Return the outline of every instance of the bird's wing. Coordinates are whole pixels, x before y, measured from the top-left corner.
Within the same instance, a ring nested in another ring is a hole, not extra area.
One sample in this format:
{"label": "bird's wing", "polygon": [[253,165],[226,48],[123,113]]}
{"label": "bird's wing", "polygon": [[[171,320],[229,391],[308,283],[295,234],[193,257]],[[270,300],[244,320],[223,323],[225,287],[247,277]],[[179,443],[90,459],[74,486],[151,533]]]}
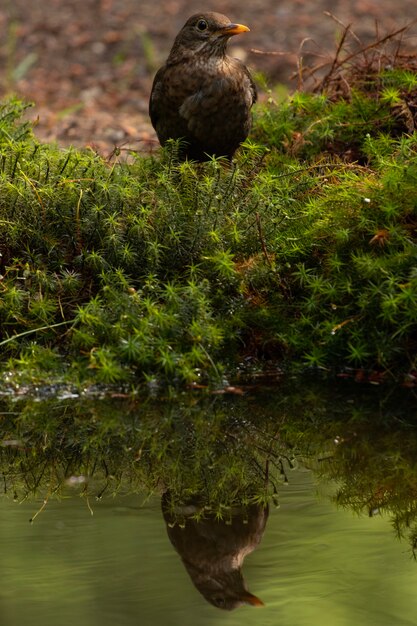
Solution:
{"label": "bird's wing", "polygon": [[179,109],[179,115],[187,122],[188,126],[193,119],[193,118],[198,119],[199,113],[201,116],[201,107],[204,106],[204,93],[202,90],[198,90],[197,92],[185,98]]}
{"label": "bird's wing", "polygon": [[158,71],[155,76],[153,82],[149,104],[149,115],[153,126],[155,129],[160,116],[160,108],[159,104],[162,100],[162,92],[163,76],[165,72],[165,67],[161,67]]}
{"label": "bird's wing", "polygon": [[[212,112],[217,110],[221,102],[222,104],[222,110],[225,111],[225,101],[229,96],[233,98],[233,83],[225,77],[221,77],[210,82],[199,89],[184,99],[179,109],[180,116],[186,121],[189,131],[198,134],[197,128],[201,126],[201,132],[207,133],[207,119],[214,117]],[[249,72],[245,66],[239,62],[240,67],[248,80],[248,89],[250,92],[247,103],[250,108],[257,98],[257,92],[256,87]]]}
{"label": "bird's wing", "polygon": [[250,81],[251,88],[253,100],[252,99],[252,104],[255,104],[257,101],[257,88],[254,82],[250,73],[245,66],[245,70]]}
{"label": "bird's wing", "polygon": [[257,89],[252,77],[252,76],[245,64],[238,59],[235,59],[238,63],[241,69],[242,73],[244,73],[248,79],[250,84],[250,89],[252,96],[252,105],[253,103],[254,105],[257,100]]}

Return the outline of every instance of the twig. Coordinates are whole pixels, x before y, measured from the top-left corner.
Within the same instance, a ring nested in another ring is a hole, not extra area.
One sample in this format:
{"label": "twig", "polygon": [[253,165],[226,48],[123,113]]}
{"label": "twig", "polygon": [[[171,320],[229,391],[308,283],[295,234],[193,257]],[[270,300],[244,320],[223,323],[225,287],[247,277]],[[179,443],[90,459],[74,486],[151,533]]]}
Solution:
{"label": "twig", "polygon": [[[350,26],[351,25],[347,26],[339,19],[333,14],[329,11],[324,11],[324,15],[331,18],[332,19],[345,30],[346,28],[359,45],[363,44],[362,43],[360,39],[353,30],[352,31]],[[377,36],[379,36],[378,34],[377,32]]]}
{"label": "twig", "polygon": [[[388,34],[374,42],[373,42],[362,48],[353,52],[341,60],[339,61],[335,60],[332,65],[332,71],[334,72],[350,61],[354,58],[370,50],[378,47],[382,44],[409,29],[411,25],[417,21],[416,19],[412,23],[400,28],[393,32]],[[324,79],[320,82],[318,89],[322,88],[324,84]],[[328,74],[325,78],[328,79],[329,75]]]}
{"label": "twig", "polygon": [[260,217],[259,212],[256,212],[255,216],[258,229],[259,236],[264,256],[269,266],[272,268],[272,264],[268,254],[265,242],[263,235],[261,221]]}
{"label": "twig", "polygon": [[303,73],[302,60],[303,62],[302,51],[304,44],[308,41],[312,41],[312,38],[307,37],[302,40],[299,47],[297,61],[297,75],[298,79],[297,86],[298,90],[301,91],[303,86]]}
{"label": "twig", "polygon": [[288,56],[292,54],[291,52],[268,51],[259,50],[259,49],[252,48],[251,47],[250,52],[255,54],[267,56]]}
{"label": "twig", "polygon": [[44,510],[48,503],[49,497],[48,495],[43,501],[43,503],[36,513],[29,519],[30,524],[31,523],[33,523],[37,516]]}
{"label": "twig", "polygon": [[323,89],[328,83],[334,71],[338,64],[338,60],[341,53],[348,33],[350,28],[349,24],[345,29],[343,33],[338,46],[330,69],[321,82],[321,88]]}
{"label": "twig", "polygon": [[86,500],[87,506],[90,512],[91,516],[95,515],[94,514],[94,512],[90,504],[88,495],[87,494]]}

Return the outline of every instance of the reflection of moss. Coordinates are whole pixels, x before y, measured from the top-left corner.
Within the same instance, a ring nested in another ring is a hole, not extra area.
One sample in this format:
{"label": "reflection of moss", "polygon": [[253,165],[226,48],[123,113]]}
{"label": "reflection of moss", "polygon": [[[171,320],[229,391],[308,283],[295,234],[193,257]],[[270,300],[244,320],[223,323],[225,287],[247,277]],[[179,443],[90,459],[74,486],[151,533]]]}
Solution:
{"label": "reflection of moss", "polygon": [[393,525],[399,537],[408,536],[415,555],[417,546],[417,428],[408,426],[396,427],[378,424],[377,429],[372,422],[355,423],[351,421],[346,425],[339,425],[339,433],[333,455],[324,459],[319,465],[319,473],[323,478],[336,480],[339,485],[334,499],[338,505],[372,516],[378,513],[388,513],[392,518]]}
{"label": "reflection of moss", "polygon": [[279,440],[271,439],[270,431],[247,420],[248,407],[238,407],[242,402],[225,401],[220,398],[195,402],[193,397],[181,403],[156,404],[124,401],[66,400],[25,401],[13,404],[14,410],[11,416],[6,410],[2,431],[3,446],[0,450],[0,459],[6,493],[14,493],[17,499],[34,495],[61,495],[68,486],[77,487],[82,495],[100,497],[105,493],[146,492],[150,494],[169,489],[174,500],[181,502],[198,493],[205,506],[215,510],[222,515],[233,504],[268,501],[271,494],[276,493],[274,464],[281,469],[285,447]]}
{"label": "reflection of moss", "polygon": [[45,500],[67,494],[71,488],[82,496],[100,498],[104,495],[139,492],[151,495],[169,490],[174,507],[197,497],[201,506],[196,509],[196,517],[210,512],[227,519],[233,506],[277,501],[279,484],[288,481],[294,457],[310,467],[321,478],[337,481],[336,503],[360,513],[373,514],[377,511],[390,515],[398,536],[408,536],[414,549],[417,534],[417,429],[414,420],[416,401],[410,393],[385,399],[389,392],[379,389],[354,386],[350,394],[336,386],[328,387],[299,379],[274,390],[259,390],[256,396],[185,396],[176,403],[134,399],[98,399],[90,398],[59,400],[2,400],[0,466],[3,476],[5,494],[20,499],[41,495]]}
{"label": "reflection of moss", "polygon": [[313,454],[308,454],[308,464],[319,478],[336,482],[337,486],[334,502],[357,513],[372,516],[379,513],[389,515],[398,537],[408,537],[415,557],[417,553],[417,444],[416,395],[408,392],[396,394],[380,388],[372,389],[355,386],[351,397],[338,393],[336,388],[331,396],[316,387],[308,387],[297,402],[299,420],[290,426],[291,437],[297,436],[297,446],[304,451],[308,441]]}

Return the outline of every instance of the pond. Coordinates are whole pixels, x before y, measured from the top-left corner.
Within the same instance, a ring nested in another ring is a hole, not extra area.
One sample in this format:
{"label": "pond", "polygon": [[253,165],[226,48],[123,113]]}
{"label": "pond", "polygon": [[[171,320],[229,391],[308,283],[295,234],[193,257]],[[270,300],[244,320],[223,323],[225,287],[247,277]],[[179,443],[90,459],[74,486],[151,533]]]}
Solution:
{"label": "pond", "polygon": [[2,623],[12,626],[118,624],[176,625],[249,624],[304,626],[410,625],[415,623],[417,564],[414,558],[417,512],[417,429],[414,394],[406,389],[398,395],[386,390],[305,382],[301,389],[290,385],[243,395],[185,396],[174,401],[146,401],[129,398],[55,397],[2,400],[1,460],[4,485],[0,521],[2,544],[0,603]]}

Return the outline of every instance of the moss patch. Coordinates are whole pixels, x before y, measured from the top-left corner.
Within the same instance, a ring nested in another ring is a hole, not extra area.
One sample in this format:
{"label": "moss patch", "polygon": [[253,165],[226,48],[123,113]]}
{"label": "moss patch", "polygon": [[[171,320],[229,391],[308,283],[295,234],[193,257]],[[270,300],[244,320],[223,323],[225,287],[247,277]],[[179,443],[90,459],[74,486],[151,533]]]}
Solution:
{"label": "moss patch", "polygon": [[231,166],[217,159],[203,165],[176,161],[177,144],[170,145],[158,158],[132,155],[128,162],[106,161],[92,151],[68,150],[37,142],[27,124],[19,122],[25,106],[15,101],[4,103],[0,110],[0,236],[1,270],[0,292],[1,364],[5,380],[37,382],[63,380],[78,383],[95,382],[137,385],[150,380],[172,384],[221,382],[225,372],[233,373],[244,358],[291,364],[295,368],[311,365],[326,368],[365,368],[402,381],[416,371],[417,276],[417,138],[411,125],[417,80],[414,70],[400,67],[376,73],[371,67],[366,81],[358,81],[346,95],[329,80],[321,93],[296,93],[283,104],[268,103],[257,108],[253,134]]}

